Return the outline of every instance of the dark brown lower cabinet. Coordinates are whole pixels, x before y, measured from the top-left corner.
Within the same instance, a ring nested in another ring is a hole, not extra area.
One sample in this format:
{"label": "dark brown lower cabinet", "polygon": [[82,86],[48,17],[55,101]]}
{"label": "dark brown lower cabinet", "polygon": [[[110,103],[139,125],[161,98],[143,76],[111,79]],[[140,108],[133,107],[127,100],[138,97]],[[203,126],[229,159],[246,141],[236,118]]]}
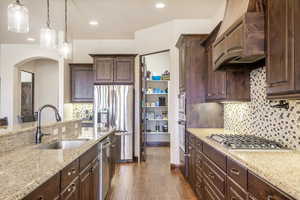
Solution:
{"label": "dark brown lower cabinet", "polygon": [[73,181],[74,182],[70,184],[61,194],[61,196],[60,200],[79,200],[79,179],[77,178]]}
{"label": "dark brown lower cabinet", "polygon": [[186,167],[188,170],[188,174],[187,179],[199,200],[295,200],[269,183],[250,171],[243,165],[219,151],[217,149],[201,140],[187,131],[186,143],[189,153],[188,162],[186,162]]}
{"label": "dark brown lower cabinet", "polygon": [[60,174],[57,174],[51,178],[45,183],[39,187],[34,191],[24,198],[23,200],[59,200],[60,198]]}
{"label": "dark brown lower cabinet", "polygon": [[91,200],[92,198],[91,199],[92,194],[91,193],[92,185],[91,170],[91,166],[89,165],[88,167],[81,172],[79,177],[80,183],[80,200]]}

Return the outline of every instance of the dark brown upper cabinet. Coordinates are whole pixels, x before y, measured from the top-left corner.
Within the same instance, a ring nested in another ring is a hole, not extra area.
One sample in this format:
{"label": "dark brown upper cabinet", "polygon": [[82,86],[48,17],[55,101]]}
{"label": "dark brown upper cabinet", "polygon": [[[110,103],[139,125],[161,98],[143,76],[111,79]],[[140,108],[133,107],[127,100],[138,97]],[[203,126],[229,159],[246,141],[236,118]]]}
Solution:
{"label": "dark brown upper cabinet", "polygon": [[94,80],[93,65],[91,64],[70,64],[71,78],[71,101],[74,102],[93,102],[93,90]]}
{"label": "dark brown upper cabinet", "polygon": [[206,76],[207,72],[206,64],[205,49],[202,45],[201,47],[201,43],[208,35],[194,34],[184,34],[180,36],[180,37],[176,45],[179,51],[179,86],[180,92],[185,92],[186,94],[187,103],[200,103],[205,101]]}
{"label": "dark brown upper cabinet", "polygon": [[268,0],[267,11],[267,95],[269,99],[300,99],[300,27],[296,24],[299,19],[300,21],[300,4],[299,0]]}
{"label": "dark brown upper cabinet", "polygon": [[92,56],[94,59],[94,83],[97,84],[133,84],[134,82],[134,73],[135,59],[136,55],[131,54],[109,55],[103,55],[93,54],[89,56]]}
{"label": "dark brown upper cabinet", "polygon": [[247,1],[227,0],[227,5],[223,22],[216,39],[212,46],[213,66],[213,70],[239,70],[247,68],[253,69],[261,66],[264,64],[265,52],[265,47],[264,18],[265,20],[264,11],[264,7],[263,0],[251,0]]}
{"label": "dark brown upper cabinet", "polygon": [[241,102],[246,101],[250,101],[250,70],[246,69],[247,70],[221,71],[215,71],[213,63],[213,43],[215,40],[218,32],[221,26],[221,22],[212,32],[209,36],[203,43],[202,45],[206,47],[206,54],[208,62],[207,61],[208,70],[208,74],[206,100],[209,102],[233,101],[239,101]]}

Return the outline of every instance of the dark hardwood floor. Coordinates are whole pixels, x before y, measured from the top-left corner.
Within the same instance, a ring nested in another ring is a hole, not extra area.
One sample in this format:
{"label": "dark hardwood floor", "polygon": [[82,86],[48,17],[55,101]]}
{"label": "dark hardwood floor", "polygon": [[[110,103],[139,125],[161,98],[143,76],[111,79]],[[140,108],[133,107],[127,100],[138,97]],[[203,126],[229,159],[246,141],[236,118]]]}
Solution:
{"label": "dark hardwood floor", "polygon": [[170,171],[170,156],[169,147],[152,147],[147,149],[147,161],[140,164],[123,164],[118,167],[114,178],[112,182],[112,189],[108,199],[111,200],[197,200],[196,196],[180,172],[176,170]]}

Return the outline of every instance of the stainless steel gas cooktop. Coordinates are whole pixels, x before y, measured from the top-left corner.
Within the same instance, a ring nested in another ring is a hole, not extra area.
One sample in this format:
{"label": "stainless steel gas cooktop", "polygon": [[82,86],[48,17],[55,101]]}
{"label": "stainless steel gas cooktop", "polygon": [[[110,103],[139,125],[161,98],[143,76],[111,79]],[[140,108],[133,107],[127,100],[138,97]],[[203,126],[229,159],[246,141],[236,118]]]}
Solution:
{"label": "stainless steel gas cooktop", "polygon": [[274,141],[272,141],[259,137],[251,135],[247,135],[227,134],[213,134],[207,137],[221,144],[230,149],[235,150],[267,150],[265,151],[274,150],[289,150],[278,143]]}

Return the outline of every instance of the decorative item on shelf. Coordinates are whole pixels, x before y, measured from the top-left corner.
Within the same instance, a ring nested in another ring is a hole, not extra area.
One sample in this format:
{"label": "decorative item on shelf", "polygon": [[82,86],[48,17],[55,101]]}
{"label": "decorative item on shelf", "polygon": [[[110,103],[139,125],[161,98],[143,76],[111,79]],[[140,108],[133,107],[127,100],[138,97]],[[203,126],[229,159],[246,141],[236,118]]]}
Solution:
{"label": "decorative item on shelf", "polygon": [[162,75],[162,80],[170,80],[170,73],[167,69]]}
{"label": "decorative item on shelf", "polygon": [[152,80],[156,80],[157,81],[161,80],[161,76],[152,76]]}
{"label": "decorative item on shelf", "polygon": [[46,27],[41,29],[40,32],[40,46],[43,47],[51,49],[55,49],[57,46],[57,35],[56,30],[52,29],[50,25],[51,25],[50,20],[50,15],[49,0],[47,0],[47,18]]}
{"label": "decorative item on shelf", "polygon": [[274,105],[272,105],[273,101],[270,101],[271,107],[274,108],[283,108],[287,110],[289,109],[289,102],[286,100],[280,100],[279,103],[278,103]]}
{"label": "decorative item on shelf", "polygon": [[164,132],[168,132],[168,125],[166,123],[164,126],[163,124],[162,131]]}
{"label": "decorative item on shelf", "polygon": [[166,98],[164,97],[159,97],[159,106],[166,106]]}
{"label": "decorative item on shelf", "polygon": [[7,7],[8,21],[8,31],[19,33],[28,33],[29,31],[29,16],[27,7],[26,7],[22,4],[21,4],[20,0],[17,0],[13,3],[9,4],[8,9]]}
{"label": "decorative item on shelf", "polygon": [[150,80],[151,76],[151,71],[147,71],[146,74],[146,80]]}
{"label": "decorative item on shelf", "polygon": [[147,94],[152,94],[153,92],[153,88],[149,87],[147,90]]}
{"label": "decorative item on shelf", "polygon": [[164,111],[162,113],[162,119],[167,120],[168,118],[168,112]]}

